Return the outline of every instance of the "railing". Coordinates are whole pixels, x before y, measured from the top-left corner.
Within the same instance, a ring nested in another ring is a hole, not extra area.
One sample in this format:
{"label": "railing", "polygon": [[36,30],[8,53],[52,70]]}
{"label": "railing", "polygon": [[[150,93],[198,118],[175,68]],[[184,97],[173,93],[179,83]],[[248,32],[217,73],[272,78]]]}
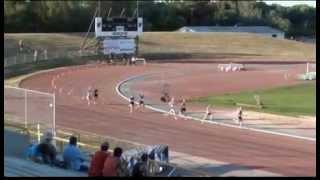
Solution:
{"label": "railing", "polygon": [[[125,140],[121,140],[116,138],[111,137],[101,136],[91,133],[82,131],[78,132],[72,129],[59,129],[59,126],[56,130],[56,135],[54,138],[54,143],[56,146],[58,154],[63,152],[63,148],[69,141],[69,137],[72,135],[78,137],[78,146],[86,156],[85,161],[90,162],[91,160],[91,155],[100,148],[101,142],[107,140],[110,144],[110,149],[116,146],[123,147],[123,146],[128,148],[133,146],[138,147],[143,145],[130,142]],[[146,176],[161,176],[165,177],[178,176],[204,176],[204,177],[208,176],[207,173],[197,170],[192,170],[184,168],[178,166],[168,162],[148,159],[147,165],[147,169]],[[25,128],[23,123],[9,121],[5,119],[5,126],[13,127],[19,129],[28,134],[33,142],[37,141],[40,142],[41,138],[44,134],[42,124],[37,123],[35,124],[29,124],[27,129]],[[122,176],[127,176],[130,172],[125,172]],[[89,142],[85,137],[91,137]],[[113,144],[113,142],[117,142],[117,144]],[[109,151],[112,152],[112,150]]]}
{"label": "railing", "polygon": [[[118,146],[126,150],[140,146],[144,146],[144,145],[123,140],[111,137],[108,137],[73,129],[55,126],[55,98],[54,94],[45,93],[26,89],[7,86],[5,86],[4,107],[5,105],[5,126],[21,127],[21,128],[30,135],[32,141],[40,142],[41,138],[48,129],[52,130],[54,136],[54,142],[57,148],[58,152],[63,153],[63,147],[69,142],[68,138],[72,135],[77,137],[79,147],[86,153],[88,158],[87,160],[90,161],[90,155],[98,149],[99,149],[102,142],[106,140],[110,143],[110,148]],[[4,58],[4,68],[19,64],[32,63],[43,61],[53,60],[57,58],[66,57],[81,57],[93,55],[97,55],[97,51],[70,51],[65,53],[59,52],[39,52],[37,56],[33,54],[20,54],[14,57]],[[177,175],[177,170],[181,168],[166,162],[152,160],[148,160],[148,169],[147,176],[172,176]],[[195,172],[201,176],[206,176],[203,173]],[[183,169],[187,171],[191,170]]]}
{"label": "railing", "polygon": [[80,51],[70,51],[64,52],[66,51],[60,51],[48,52],[46,53],[42,51],[37,54],[38,55],[27,53],[20,53],[15,56],[11,57],[4,58],[4,68],[19,64],[34,63],[43,61],[47,61],[54,60],[54,59],[66,57],[67,58],[72,58],[81,57],[98,55],[98,52],[93,50],[82,50],[84,51],[78,50]]}
{"label": "railing", "polygon": [[24,124],[25,129],[31,124],[43,124],[43,128],[47,130],[51,130],[54,135],[55,133],[55,94],[46,93],[38,91],[15,87],[5,86],[4,89],[4,114],[6,119],[11,121],[18,122]]}

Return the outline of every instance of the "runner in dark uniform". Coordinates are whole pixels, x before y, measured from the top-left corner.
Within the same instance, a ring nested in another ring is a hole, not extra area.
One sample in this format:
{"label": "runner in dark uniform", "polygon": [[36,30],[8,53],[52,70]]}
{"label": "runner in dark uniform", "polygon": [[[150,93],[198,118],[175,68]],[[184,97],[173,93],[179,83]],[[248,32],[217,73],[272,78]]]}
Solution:
{"label": "runner in dark uniform", "polygon": [[98,89],[94,89],[93,94],[94,99],[94,103],[95,105],[98,98]]}
{"label": "runner in dark uniform", "polygon": [[97,99],[98,97],[98,89],[95,89],[94,92],[94,98]]}
{"label": "runner in dark uniform", "polygon": [[160,98],[161,101],[165,103],[168,102],[169,102],[170,98],[169,94],[165,92],[164,94],[163,92],[163,94]]}
{"label": "runner in dark uniform", "polygon": [[139,99],[138,106],[135,108],[137,109],[141,107],[144,109],[145,104],[144,101],[144,95],[143,94],[139,94]]}
{"label": "runner in dark uniform", "polygon": [[130,109],[130,113],[134,112],[133,111],[134,105],[134,96],[131,96],[130,98],[129,105]]}
{"label": "runner in dark uniform", "polygon": [[238,121],[241,128],[243,120],[242,117],[242,107],[240,107],[238,111]]}
{"label": "runner in dark uniform", "polygon": [[183,98],[180,109],[180,114],[184,114],[186,111],[186,100],[184,99]]}
{"label": "runner in dark uniform", "polygon": [[140,96],[139,105],[144,105],[144,96],[145,95],[141,94],[140,93],[139,98]]}

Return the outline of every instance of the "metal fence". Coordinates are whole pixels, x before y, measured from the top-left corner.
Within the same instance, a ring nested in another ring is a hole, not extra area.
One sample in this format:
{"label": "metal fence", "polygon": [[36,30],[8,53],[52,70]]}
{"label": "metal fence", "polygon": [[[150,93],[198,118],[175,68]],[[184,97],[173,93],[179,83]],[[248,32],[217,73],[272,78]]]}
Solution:
{"label": "metal fence", "polygon": [[[77,130],[71,131],[66,135],[66,128],[58,127],[56,129],[55,118],[55,95],[48,93],[16,87],[6,86],[4,88],[4,114],[6,122],[17,124],[34,132],[33,140],[40,141],[40,138],[45,132],[50,131],[55,135],[55,143],[60,151],[61,152],[64,146],[68,141],[66,136],[76,135],[79,139],[79,146],[84,150],[90,154],[99,148],[99,145],[106,139],[112,142],[112,144],[117,145],[125,149],[130,149],[137,145],[112,138],[103,136],[93,135],[92,133],[84,132]],[[19,64],[34,63],[41,61],[53,60],[58,58],[69,57],[69,58],[91,56],[98,55],[97,51],[82,51],[52,52],[39,51],[36,55],[31,53],[21,53],[16,55],[18,56],[4,58],[4,68]],[[198,176],[206,176],[205,174],[178,167],[170,163],[153,160],[148,160],[148,176],[172,176],[183,175],[182,171]],[[62,128],[64,132],[62,136],[61,132]],[[178,169],[180,170],[178,174]]]}
{"label": "metal fence", "polygon": [[19,64],[32,63],[36,63],[34,62],[53,60],[59,58],[67,58],[82,57],[89,56],[98,55],[98,52],[94,50],[76,51],[77,50],[71,51],[49,51],[45,50],[47,51],[40,51],[37,53],[19,53],[15,56],[4,58],[4,68],[15,65]]}
{"label": "metal fence", "polygon": [[18,123],[23,125],[27,128],[35,124],[39,124],[39,127],[41,127],[41,132],[47,131],[51,130],[54,135],[55,133],[55,95],[53,94],[21,88],[8,86],[4,86],[4,114],[6,121],[10,121]]}

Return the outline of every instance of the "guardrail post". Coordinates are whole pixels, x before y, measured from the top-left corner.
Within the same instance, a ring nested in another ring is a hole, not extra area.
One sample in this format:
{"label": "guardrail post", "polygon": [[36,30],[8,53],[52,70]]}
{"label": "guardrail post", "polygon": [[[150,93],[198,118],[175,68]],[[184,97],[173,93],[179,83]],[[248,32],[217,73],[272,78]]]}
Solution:
{"label": "guardrail post", "polygon": [[26,129],[28,125],[27,122],[27,108],[28,110],[27,105],[27,92],[25,89],[25,127]]}
{"label": "guardrail post", "polygon": [[41,124],[37,123],[37,139],[39,144],[40,142],[40,135],[41,137],[40,132],[40,125]]}
{"label": "guardrail post", "polygon": [[47,49],[45,49],[44,52],[44,59],[47,60],[48,58],[47,53]]}
{"label": "guardrail post", "polygon": [[55,94],[53,94],[53,106],[52,104],[53,108],[53,136],[56,137],[55,120],[55,115],[56,111],[55,108],[56,104],[55,101]]}

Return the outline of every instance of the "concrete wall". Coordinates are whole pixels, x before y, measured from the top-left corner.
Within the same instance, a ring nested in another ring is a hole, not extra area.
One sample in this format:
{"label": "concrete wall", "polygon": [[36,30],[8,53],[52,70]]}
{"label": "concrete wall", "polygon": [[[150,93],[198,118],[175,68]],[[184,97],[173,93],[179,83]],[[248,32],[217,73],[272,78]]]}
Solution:
{"label": "concrete wall", "polygon": [[6,129],[4,129],[4,156],[11,156],[18,157],[20,158],[25,157],[26,154],[25,153],[29,144],[30,144],[30,137],[26,135],[22,134]]}

